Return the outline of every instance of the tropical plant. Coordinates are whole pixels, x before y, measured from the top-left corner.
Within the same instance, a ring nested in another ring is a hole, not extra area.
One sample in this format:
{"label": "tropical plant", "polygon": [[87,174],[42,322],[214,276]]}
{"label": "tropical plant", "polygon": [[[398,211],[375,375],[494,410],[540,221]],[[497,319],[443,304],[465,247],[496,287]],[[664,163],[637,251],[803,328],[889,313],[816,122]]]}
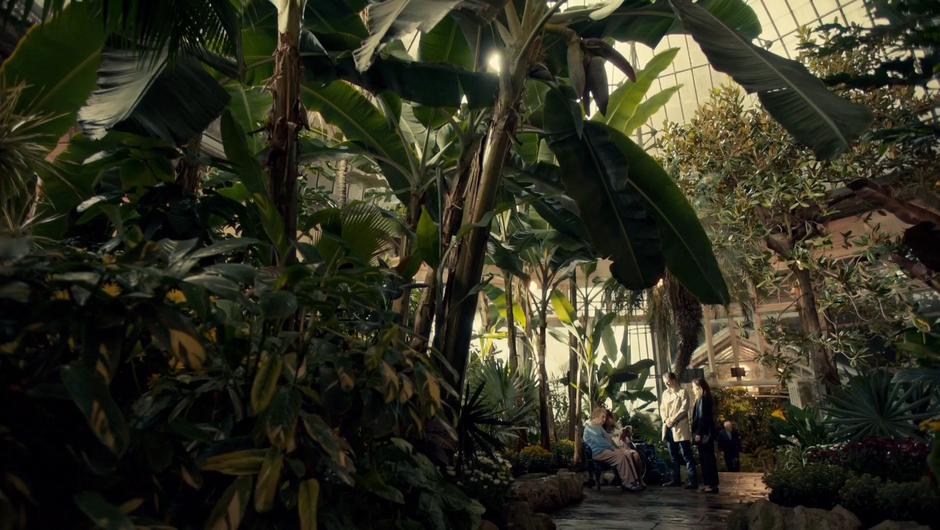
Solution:
{"label": "tropical plant", "polygon": [[821,418],[821,413],[816,407],[810,406],[799,408],[786,403],[782,408],[772,414],[770,418],[770,428],[778,443],[791,444],[803,449],[824,444],[831,440],[831,436],[826,424]]}
{"label": "tropical plant", "polygon": [[[121,520],[142,525],[154,520],[183,525],[189,521],[234,518],[246,529],[278,518],[310,529],[317,518],[326,527],[362,526],[367,521],[405,521],[443,529],[475,521],[482,510],[445,479],[435,465],[412,446],[423,442],[424,425],[440,414],[442,386],[428,358],[408,349],[393,326],[381,287],[388,273],[369,264],[372,255],[357,253],[355,239],[344,245],[346,252],[330,254],[322,242],[287,276],[272,276],[246,264],[219,258],[256,252],[257,241],[231,239],[200,247],[195,240],[145,242],[118,254],[81,252],[65,247],[36,252],[25,239],[3,241],[3,286],[4,402],[18,405],[4,409],[4,454],[17,456],[5,461],[4,472],[23,488],[3,489],[22,525],[58,526],[86,515],[96,522],[115,515],[121,502],[141,498]],[[69,480],[48,483],[49,466],[68,471]],[[33,393],[35,388],[49,388],[65,399],[49,399]],[[353,504],[370,497],[378,511],[367,513]],[[59,511],[36,510],[32,500],[60,505]],[[283,323],[294,318],[303,324],[296,331],[284,331]],[[406,507],[419,499],[430,509],[415,511]],[[286,499],[276,494],[282,487],[293,493]],[[342,229],[332,233],[334,243],[344,234]],[[49,322],[50,311],[65,317]],[[175,491],[187,491],[185,500],[177,499]],[[169,513],[160,507],[176,505]]]}
{"label": "tropical plant", "polygon": [[937,410],[922,412],[918,411],[918,407],[931,401],[931,395],[918,397],[918,393],[922,390],[918,384],[893,383],[891,374],[884,370],[875,370],[870,373],[853,377],[840,391],[833,394],[824,408],[827,418],[827,424],[835,428],[833,435],[834,439],[855,441],[867,437],[889,437],[902,438],[918,436],[918,422],[936,414]]}
{"label": "tropical plant", "polygon": [[859,441],[807,448],[806,457],[809,462],[834,464],[856,473],[869,474],[887,480],[898,482],[919,481],[926,473],[925,463],[930,450],[929,445],[922,440],[914,439],[879,438],[865,438]]}
{"label": "tropical plant", "polygon": [[[45,251],[18,240],[3,246],[3,392],[22,406],[5,409],[3,442],[14,455],[2,489],[22,527],[64,527],[86,515],[97,525],[176,524],[255,528],[275,526],[477,528],[481,510],[437,465],[491,439],[481,434],[505,421],[483,403],[484,386],[464,392],[473,327],[492,218],[518,204],[529,204],[552,228],[588,245],[591,256],[612,258],[616,280],[635,290],[653,285],[667,269],[703,303],[727,303],[728,291],[696,214],[666,173],[625,135],[661,102],[631,103],[664,58],[637,74],[607,39],[656,45],[668,31],[689,31],[719,68],[754,90],[776,116],[822,157],[834,156],[857,133],[867,113],[832,96],[796,63],[777,58],[748,43],[760,30],[755,14],[742,2],[634,1],[560,11],[563,3],[384,0],[380,2],[186,0],[161,2],[44,1],[40,19],[0,68],[0,86],[20,90],[7,115],[34,122],[35,145],[20,141],[12,158],[23,183],[41,182],[28,197],[31,227]],[[375,205],[353,204],[313,211],[298,206],[298,182],[309,168],[334,163],[337,179],[354,170],[382,175],[403,214],[400,220]],[[636,78],[611,99],[601,74],[606,60]],[[24,22],[34,2],[0,1],[0,22]],[[400,37],[420,31],[417,58],[406,52]],[[584,119],[588,95],[603,111],[594,121]],[[425,287],[412,324],[410,291]],[[498,73],[483,72],[482,64],[492,52],[500,65]],[[510,173],[547,177],[511,183]]]}
{"label": "tropical plant", "polygon": [[536,412],[538,391],[537,384],[533,369],[529,363],[523,363],[514,370],[500,359],[490,357],[482,359],[477,359],[471,364],[468,376],[468,389],[482,388],[481,401],[505,423],[505,427],[492,433],[504,443],[508,443],[510,436],[519,436],[521,432],[538,425]]}

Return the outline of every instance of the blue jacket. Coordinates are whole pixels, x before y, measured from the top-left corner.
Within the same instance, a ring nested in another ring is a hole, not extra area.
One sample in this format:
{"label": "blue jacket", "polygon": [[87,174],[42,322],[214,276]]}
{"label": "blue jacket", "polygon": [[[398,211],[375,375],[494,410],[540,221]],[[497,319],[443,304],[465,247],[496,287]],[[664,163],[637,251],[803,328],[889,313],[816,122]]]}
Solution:
{"label": "blue jacket", "polygon": [[595,425],[590,425],[584,428],[583,440],[590,448],[592,453],[592,457],[596,457],[601,452],[608,449],[612,450],[617,448],[606,431],[602,427]]}

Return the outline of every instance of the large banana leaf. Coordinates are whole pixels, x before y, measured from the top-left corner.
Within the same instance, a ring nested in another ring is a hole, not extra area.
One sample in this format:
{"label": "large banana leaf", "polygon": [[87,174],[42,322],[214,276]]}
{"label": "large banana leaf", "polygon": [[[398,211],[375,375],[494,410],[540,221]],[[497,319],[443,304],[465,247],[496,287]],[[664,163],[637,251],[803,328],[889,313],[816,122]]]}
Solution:
{"label": "large banana leaf", "polygon": [[645,100],[644,102],[637,106],[636,110],[632,117],[626,123],[621,131],[625,135],[629,136],[637,129],[647,122],[655,113],[661,109],[683,85],[676,85],[663,90]]}
{"label": "large banana leaf", "polygon": [[365,72],[371,65],[378,46],[385,40],[417,30],[427,32],[431,30],[455,7],[459,4],[461,0],[385,0],[381,2],[369,5],[366,10],[366,18],[369,31],[369,36],[355,52],[354,56],[357,69]]}
{"label": "large banana leaf", "polygon": [[421,36],[418,51],[418,58],[421,62],[450,64],[469,71],[474,70],[474,54],[455,19],[451,16],[446,16],[432,30]]}
{"label": "large banana leaf", "polygon": [[672,274],[704,304],[726,304],[730,302],[728,290],[709,240],[694,210],[682,192],[661,166],[640,147],[625,136],[614,131],[611,135],[612,139],[626,158],[629,186],[642,197],[645,208],[655,217],[658,226],[666,265]]}
{"label": "large banana leaf", "polygon": [[109,49],[102,53],[101,66],[98,71],[98,87],[77,115],[84,132],[92,138],[101,139],[112,129],[144,134],[178,144],[184,143],[199,135],[217,118],[228,103],[229,95],[198,61],[190,57],[183,57],[169,64],[165,54],[156,58],[142,58],[136,50]]}
{"label": "large banana leaf", "polygon": [[415,173],[412,169],[412,161],[416,158],[413,153],[409,154],[410,148],[389,124],[379,109],[355,88],[343,81],[335,81],[324,87],[320,87],[309,84],[303,85],[301,95],[307,108],[317,111],[330,123],[340,128],[348,140],[359,144],[368,151],[379,165],[392,188],[403,202],[407,205],[410,188],[417,183]]}
{"label": "large banana leaf", "polygon": [[247,141],[249,148],[253,154],[259,153],[265,145],[265,135],[263,130],[267,122],[273,101],[271,93],[259,87],[250,87],[238,82],[229,82],[225,86],[230,98],[229,109],[235,119],[248,136]]}
{"label": "large banana leaf", "polygon": [[611,94],[608,111],[604,117],[604,121],[613,128],[627,134],[627,128],[646,94],[655,80],[673,61],[679,50],[678,48],[672,48],[657,54],[647,62],[646,67],[637,73],[635,82],[627,81]]}
{"label": "large banana leaf", "polygon": [[562,181],[568,193],[577,203],[594,249],[599,255],[612,259],[611,274],[623,285],[632,289],[640,289],[652,286],[661,276],[664,269],[664,256],[656,222],[647,210],[642,197],[628,184],[627,159],[611,137],[617,133],[605,125],[589,122],[583,124],[583,135],[578,135],[580,110],[559,91],[554,90],[548,94],[545,112],[545,123],[550,145],[562,167]]}
{"label": "large banana leaf", "polygon": [[0,67],[0,82],[6,86],[26,85],[19,100],[26,108],[17,110],[26,113],[32,113],[55,117],[33,131],[44,135],[43,144],[52,147],[73,124],[77,113],[95,87],[96,74],[100,60],[101,50],[106,37],[101,20],[86,3],[73,3],[59,16],[45,23],[33,27],[21,41],[14,52]]}
{"label": "large banana leaf", "polygon": [[831,159],[846,150],[852,140],[861,134],[872,120],[871,113],[863,107],[833,94],[800,63],[780,57],[750,43],[748,39],[716,15],[687,0],[669,0],[685,28],[699,44],[714,68],[730,75],[749,92],[756,92],[767,111],[800,142],[813,148],[820,159]]}
{"label": "large banana leaf", "polygon": [[[625,0],[614,10],[605,16],[595,14],[600,10],[595,6],[571,10],[557,16],[554,20],[568,22],[582,37],[611,38],[621,42],[641,42],[654,49],[666,34],[678,32],[682,29],[666,0]],[[757,37],[762,30],[755,12],[747,4],[744,0],[701,0],[696,4],[710,12],[750,40]]]}
{"label": "large banana leaf", "polygon": [[352,50],[358,47],[362,41],[368,37],[368,32],[358,12],[352,8],[343,0],[316,0],[307,2],[304,15],[304,25],[315,34],[325,47],[332,50]]}

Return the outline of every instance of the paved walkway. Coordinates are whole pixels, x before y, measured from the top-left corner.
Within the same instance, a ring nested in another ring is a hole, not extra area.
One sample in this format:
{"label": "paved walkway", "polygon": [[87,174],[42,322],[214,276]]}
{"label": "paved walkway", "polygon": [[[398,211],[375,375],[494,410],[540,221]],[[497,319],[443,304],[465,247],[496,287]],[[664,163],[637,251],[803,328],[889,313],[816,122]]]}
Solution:
{"label": "paved walkway", "polygon": [[709,494],[677,488],[650,487],[639,493],[621,493],[618,487],[604,486],[601,491],[585,489],[586,497],[581,504],[553,513],[552,517],[559,529],[610,530],[723,529],[729,513],[739,504],[765,498],[767,494],[759,473],[720,473],[720,494]]}

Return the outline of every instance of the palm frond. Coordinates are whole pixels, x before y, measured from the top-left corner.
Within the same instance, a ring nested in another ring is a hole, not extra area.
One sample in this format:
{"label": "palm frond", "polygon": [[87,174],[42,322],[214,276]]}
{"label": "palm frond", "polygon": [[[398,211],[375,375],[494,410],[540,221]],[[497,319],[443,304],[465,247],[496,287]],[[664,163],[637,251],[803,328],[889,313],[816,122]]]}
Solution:
{"label": "palm frond", "polygon": [[35,0],[0,0],[0,23],[28,24],[33,21],[30,13],[39,13],[33,16],[41,21],[62,15],[69,4],[79,2],[91,5],[99,14],[107,30],[140,47],[142,51],[159,52],[165,49],[171,57],[181,53],[199,55],[206,52],[241,58],[241,42],[239,24],[245,1],[241,0],[124,0],[120,1],[106,0],[46,0],[40,9],[35,8]]}

